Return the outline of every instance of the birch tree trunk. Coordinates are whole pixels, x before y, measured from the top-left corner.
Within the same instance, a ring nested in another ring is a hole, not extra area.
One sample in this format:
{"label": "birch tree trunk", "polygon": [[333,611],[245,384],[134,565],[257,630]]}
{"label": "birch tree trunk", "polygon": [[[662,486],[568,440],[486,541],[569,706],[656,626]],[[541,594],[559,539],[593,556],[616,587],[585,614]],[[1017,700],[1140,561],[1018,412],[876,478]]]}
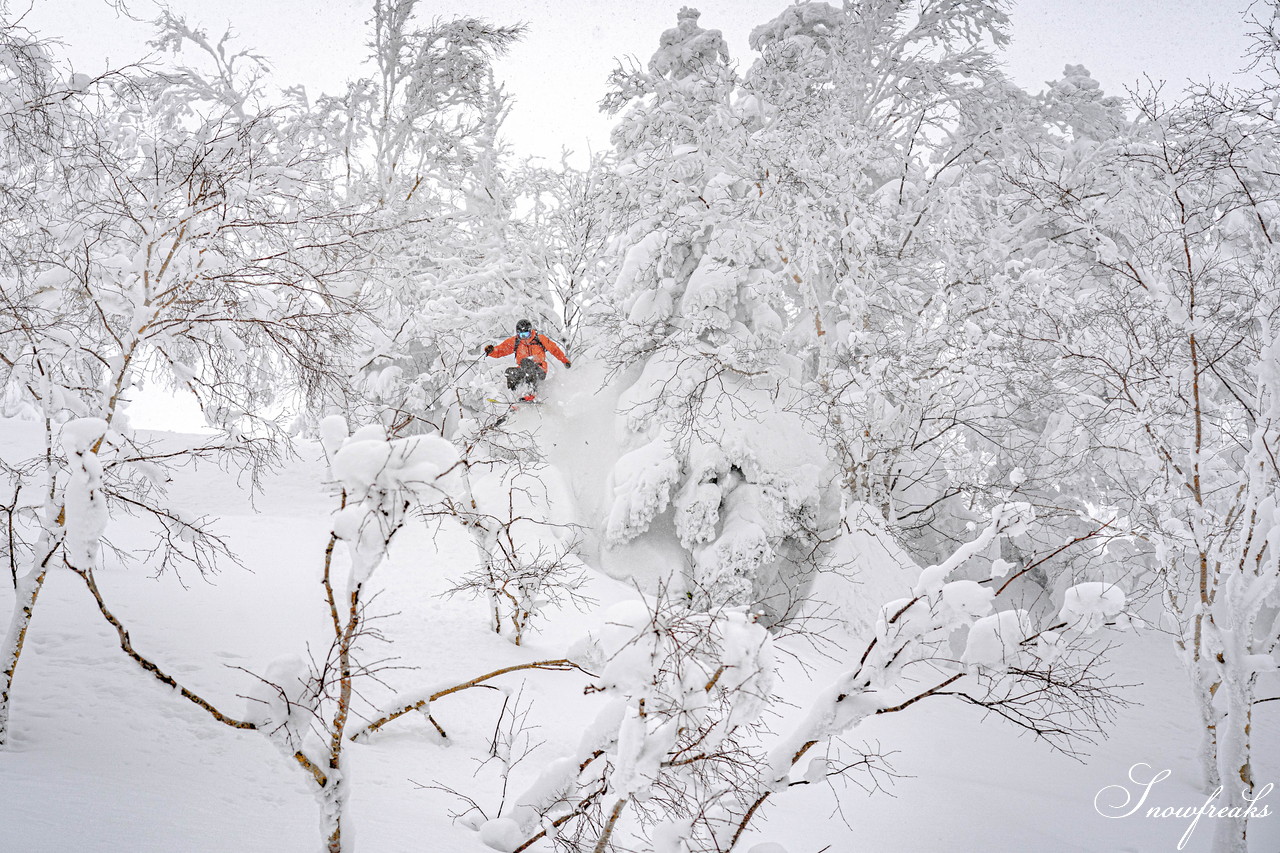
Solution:
{"label": "birch tree trunk", "polygon": [[3,663],[3,683],[0,687],[0,747],[8,743],[12,685],[38,597],[47,576],[49,563],[61,544],[61,537],[50,534],[50,525],[46,524],[38,542],[35,554],[37,558],[30,571],[19,579],[15,591],[14,608],[9,627],[0,650],[0,659]]}

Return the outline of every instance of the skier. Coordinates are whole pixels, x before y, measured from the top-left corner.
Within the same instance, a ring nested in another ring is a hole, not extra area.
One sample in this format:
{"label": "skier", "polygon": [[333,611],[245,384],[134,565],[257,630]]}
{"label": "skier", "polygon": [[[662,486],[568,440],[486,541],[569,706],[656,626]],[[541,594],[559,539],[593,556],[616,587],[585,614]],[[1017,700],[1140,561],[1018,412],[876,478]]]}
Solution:
{"label": "skier", "polygon": [[550,353],[562,362],[566,368],[571,368],[571,362],[555,342],[534,330],[529,319],[520,319],[516,325],[516,334],[497,345],[487,344],[484,348],[484,354],[494,358],[501,358],[514,353],[517,366],[506,369],[507,388],[513,391],[522,384],[528,384],[527,392],[521,399],[525,402],[534,402],[537,383],[546,378],[547,369],[546,354]]}

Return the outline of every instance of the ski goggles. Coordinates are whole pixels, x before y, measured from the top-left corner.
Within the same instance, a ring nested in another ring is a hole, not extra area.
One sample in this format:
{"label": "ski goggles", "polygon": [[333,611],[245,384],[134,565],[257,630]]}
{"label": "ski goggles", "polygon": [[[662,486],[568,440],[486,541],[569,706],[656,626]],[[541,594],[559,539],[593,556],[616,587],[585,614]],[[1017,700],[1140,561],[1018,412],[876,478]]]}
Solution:
{"label": "ski goggles", "polygon": [[532,335],[530,331],[517,332],[518,337],[523,339],[528,338]]}

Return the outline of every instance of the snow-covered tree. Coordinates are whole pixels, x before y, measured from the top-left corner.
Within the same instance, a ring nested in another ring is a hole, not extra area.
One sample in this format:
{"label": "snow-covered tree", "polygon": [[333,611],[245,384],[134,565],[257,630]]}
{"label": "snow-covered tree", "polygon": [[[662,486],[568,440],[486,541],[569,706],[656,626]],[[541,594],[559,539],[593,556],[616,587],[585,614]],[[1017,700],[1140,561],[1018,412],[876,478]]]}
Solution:
{"label": "snow-covered tree", "polygon": [[[772,236],[752,212],[760,196],[759,180],[744,170],[741,156],[757,117],[734,95],[738,83],[719,32],[700,28],[696,11],[683,9],[677,27],[666,32],[646,71],[617,72],[609,107],[630,104],[614,132],[622,208],[643,212],[625,234],[626,253],[614,288],[611,361],[627,386],[619,402],[627,451],[612,471],[613,498],[604,523],[610,549],[621,556],[639,538],[667,540],[673,533],[688,561],[687,576],[674,579],[678,587],[706,605],[764,605],[777,618],[788,611],[819,541],[826,457],[795,410],[797,364],[784,348],[785,307],[782,265]],[[678,564],[657,568],[658,575],[678,569]]]}
{"label": "snow-covered tree", "polygon": [[[295,110],[308,116],[298,129],[343,158],[335,177],[349,201],[373,207],[378,237],[367,241],[374,268],[362,286],[362,296],[374,306],[373,318],[361,332],[366,342],[350,364],[356,396],[343,404],[346,411],[379,417],[393,430],[422,429],[457,402],[451,391],[465,380],[477,381],[478,343],[510,328],[520,316],[550,319],[556,315],[544,276],[522,242],[514,208],[519,189],[511,187],[500,132],[511,101],[493,74],[492,63],[522,37],[522,26],[496,26],[482,19],[466,17],[419,22],[417,0],[376,0],[369,22],[372,74],[352,80],[344,93],[309,99],[304,89],[294,89]],[[468,403],[476,404],[479,392],[468,395]]]}
{"label": "snow-covered tree", "polygon": [[[101,558],[102,510],[145,515],[159,539],[150,569],[212,571],[226,549],[200,516],[173,505],[166,499],[167,467],[197,458],[256,464],[279,451],[279,413],[343,381],[336,356],[348,348],[347,334],[358,307],[351,297],[359,256],[345,217],[336,215],[327,192],[328,157],[282,134],[269,113],[252,113],[249,92],[215,82],[196,93],[189,78],[141,74],[99,88],[57,139],[59,158],[45,161],[33,201],[41,215],[9,227],[27,229],[11,246],[23,247],[0,271],[10,320],[0,331],[0,362],[7,414],[40,419],[45,425],[44,451],[23,464],[40,493],[40,542],[31,553],[2,650],[5,680],[0,698],[0,734],[7,730],[8,696],[34,603],[50,567],[61,563],[81,575],[107,614],[92,578]],[[133,390],[148,381],[165,383],[194,399],[218,436],[176,447],[135,436],[126,411]],[[78,532],[72,507],[91,508],[92,525]]]}
{"label": "snow-covered tree", "polygon": [[983,133],[999,122],[1012,90],[997,73],[990,49],[1005,42],[1007,20],[997,3],[917,4],[888,0],[839,6],[818,2],[797,4],[752,32],[751,45],[759,54],[745,82],[767,120],[752,139],[752,155],[777,259],[784,265],[797,320],[788,330],[788,346],[803,358],[818,416],[829,425],[824,438],[835,454],[849,498],[878,508],[891,528],[925,558],[951,550],[971,516],[964,493],[980,464],[967,448],[964,433],[992,405],[994,396],[970,371],[966,358],[982,299],[967,299],[966,289],[976,274],[968,245],[957,245],[950,227],[968,201],[956,188]]}
{"label": "snow-covered tree", "polygon": [[[566,658],[591,677],[586,690],[601,704],[573,746],[544,764],[496,816],[483,813],[473,799],[465,820],[492,849],[519,851],[550,843],[574,850],[638,849],[660,851],[731,851],[761,819],[763,805],[791,788],[847,775],[860,777],[872,790],[891,773],[882,753],[841,742],[862,722],[876,715],[909,713],[921,703],[959,701],[1002,718],[1070,755],[1103,734],[1118,699],[1102,667],[1106,628],[1128,624],[1126,591],[1111,583],[1087,582],[1068,588],[1059,607],[1035,613],[1009,604],[1017,597],[1004,586],[964,579],[965,568],[1002,536],[1017,536],[1034,518],[1027,503],[996,507],[987,524],[941,564],[922,569],[903,589],[906,597],[876,603],[874,624],[853,642],[840,677],[813,696],[801,682],[780,680],[777,658],[795,649],[738,606],[699,612],[661,586],[651,601],[619,603],[602,614],[604,623],[571,649]],[[765,724],[781,706],[799,704],[804,711],[779,737]],[[420,701],[374,724],[378,726],[425,703]],[[560,660],[533,665],[549,669]]]}
{"label": "snow-covered tree", "polygon": [[[321,577],[332,631],[325,659],[306,661],[299,653],[273,662],[261,676],[258,688],[249,698],[248,726],[266,734],[283,754],[307,772],[320,805],[322,835],[327,853],[353,849],[349,842],[344,848],[344,828],[351,787],[343,760],[361,682],[377,675],[378,665],[370,660],[369,594],[371,577],[387,558],[390,545],[415,512],[447,494],[457,462],[457,449],[438,436],[416,436],[389,440],[382,425],[367,426],[349,435],[341,416],[330,416],[321,423],[322,441],[331,474],[341,490],[340,507],[334,514]],[[341,573],[339,550],[345,550],[347,573]]]}
{"label": "snow-covered tree", "polygon": [[[6,270],[22,269],[40,241],[24,224],[42,219],[40,185],[52,172],[69,121],[73,120],[80,99],[67,89],[63,98],[55,97],[63,83],[49,51],[34,34],[10,21],[8,3],[0,3],[0,139],[0,203],[8,213],[0,222],[0,265]],[[38,520],[41,484],[38,472],[18,460],[0,460],[0,489],[6,495],[0,548],[15,590],[19,585],[18,565],[30,556]],[[3,335],[12,335],[28,308],[7,276],[0,287],[0,312],[5,318]],[[0,387],[0,416],[11,417],[19,403],[19,390],[8,384]],[[0,350],[0,371],[12,368],[10,352]]]}
{"label": "snow-covered tree", "polygon": [[1148,566],[1166,616],[1162,627],[1173,635],[1190,676],[1203,724],[1202,758],[1207,788],[1222,788],[1223,802],[1239,816],[1218,822],[1217,850],[1246,850],[1244,808],[1254,789],[1250,758],[1252,711],[1258,674],[1276,668],[1280,626],[1275,617],[1280,560],[1276,550],[1274,508],[1280,495],[1275,411],[1277,294],[1273,214],[1280,187],[1264,166],[1278,151],[1268,93],[1206,87],[1168,104],[1153,92],[1142,97],[1133,130],[1100,142],[1074,127],[1078,140],[1052,168],[1026,172],[1017,182],[1026,202],[1053,232],[1023,279],[1030,284],[1018,297],[1025,337],[1054,370],[1074,430],[1089,458],[1089,500],[1112,506],[1111,512],[1132,534],[1127,551]]}
{"label": "snow-covered tree", "polygon": [[516,252],[530,258],[548,287],[556,313],[550,326],[562,330],[562,343],[571,351],[590,341],[585,328],[599,311],[602,298],[616,274],[616,258],[609,250],[613,220],[608,204],[612,186],[617,179],[607,158],[596,154],[584,169],[571,165],[567,152],[557,167],[542,166],[529,161],[510,175],[508,183],[518,193],[519,206],[528,208],[516,218]]}

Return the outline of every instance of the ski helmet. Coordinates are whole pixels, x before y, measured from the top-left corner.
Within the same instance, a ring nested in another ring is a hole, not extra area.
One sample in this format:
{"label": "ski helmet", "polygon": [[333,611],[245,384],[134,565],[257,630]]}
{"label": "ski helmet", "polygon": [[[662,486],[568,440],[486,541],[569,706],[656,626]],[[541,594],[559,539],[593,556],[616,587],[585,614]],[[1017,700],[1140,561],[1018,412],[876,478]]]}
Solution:
{"label": "ski helmet", "polygon": [[527,319],[520,319],[516,325],[516,330],[517,334],[525,334],[532,331],[532,323]]}

